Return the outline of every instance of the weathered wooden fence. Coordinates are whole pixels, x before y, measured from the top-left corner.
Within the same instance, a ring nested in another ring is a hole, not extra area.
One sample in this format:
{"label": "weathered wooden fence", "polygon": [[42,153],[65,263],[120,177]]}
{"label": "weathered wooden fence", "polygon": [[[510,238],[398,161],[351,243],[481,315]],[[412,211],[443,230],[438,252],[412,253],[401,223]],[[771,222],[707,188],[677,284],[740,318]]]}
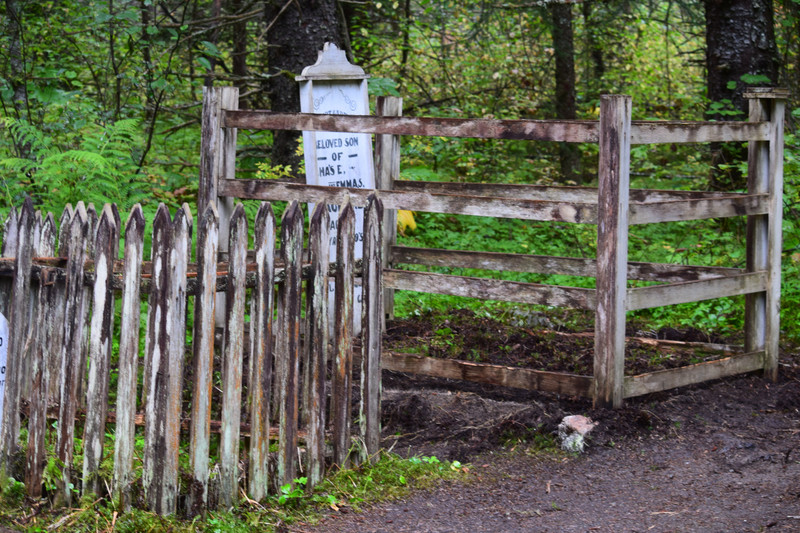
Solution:
{"label": "weathered wooden fence", "polygon": [[[339,204],[346,199],[363,206],[368,194],[376,194],[386,207],[384,285],[387,290],[410,290],[506,301],[587,309],[595,312],[595,347],[593,376],[581,376],[397,354],[384,354],[383,368],[591,397],[597,406],[620,406],[625,398],[758,369],[773,379],[777,376],[779,321],[782,202],[783,127],[786,90],[754,88],[749,95],[751,108],[748,122],[719,122],[631,121],[631,97],[615,95],[601,97],[600,121],[447,119],[402,117],[401,99],[378,99],[377,116],[354,116],[274,113],[267,111],[239,110],[236,88],[213,88],[204,93],[203,142],[199,200],[200,206],[242,198]],[[404,135],[589,143],[599,144],[598,187],[554,187],[523,185],[399,181],[399,138]],[[746,342],[740,354],[701,364],[635,376],[624,376],[625,320],[627,311],[737,295],[746,295]],[[326,131],[376,134],[376,191],[236,178],[236,129]],[[395,245],[392,215],[396,209],[597,225],[597,259],[423,249]],[[749,142],[748,192],[707,192],[631,189],[629,179],[630,147],[635,144]],[[628,262],[628,229],[630,225],[737,216],[747,216],[747,265],[744,269]],[[394,269],[402,263],[594,277],[596,289],[543,285]],[[652,286],[631,287],[629,280],[656,282]],[[384,307],[391,309],[390,297]]]}
{"label": "weathered wooden fence", "polygon": [[[160,513],[177,512],[181,500],[192,515],[211,502],[226,508],[237,500],[242,476],[250,498],[261,500],[270,488],[294,482],[299,467],[314,487],[330,465],[346,466],[354,449],[351,439],[351,410],[353,281],[359,267],[352,260],[354,214],[349,202],[342,207],[337,233],[340,260],[328,264],[329,223],[327,207],[321,204],[311,215],[307,258],[303,252],[304,226],[302,210],[295,201],[283,213],[278,241],[272,206],[262,203],[254,222],[252,251],[248,252],[248,224],[243,207],[237,204],[230,216],[228,261],[218,264],[219,216],[210,204],[196,222],[196,262],[190,262],[194,221],[187,205],[173,215],[161,204],[152,225],[151,261],[143,261],[145,222],[140,206],[131,210],[122,236],[117,207],[107,204],[98,215],[92,206],[67,207],[57,228],[52,214],[42,217],[28,201],[6,221],[0,270],[0,303],[11,327],[0,452],[0,467],[6,472],[23,470],[29,496],[42,496],[44,466],[53,459],[62,468],[55,492],[56,500],[68,504],[79,486],[81,494],[110,492],[127,507],[141,486],[148,507]],[[362,458],[378,452],[380,409],[379,373],[381,326],[381,202],[373,198],[368,202],[362,270],[364,293],[359,424]],[[335,338],[328,342],[328,277],[335,278]],[[225,298],[225,326],[222,341],[215,343],[215,302]],[[76,435],[82,439],[82,467],[74,468]],[[101,461],[113,454],[113,477],[101,471]],[[23,425],[27,424],[28,444],[19,441]],[[277,440],[278,450],[270,460],[270,439]],[[124,237],[123,260],[118,260],[119,237]],[[210,472],[217,471],[214,489],[209,489]],[[146,322],[140,321],[144,301]],[[330,392],[331,415],[326,412]],[[113,426],[113,447],[108,436]]]}

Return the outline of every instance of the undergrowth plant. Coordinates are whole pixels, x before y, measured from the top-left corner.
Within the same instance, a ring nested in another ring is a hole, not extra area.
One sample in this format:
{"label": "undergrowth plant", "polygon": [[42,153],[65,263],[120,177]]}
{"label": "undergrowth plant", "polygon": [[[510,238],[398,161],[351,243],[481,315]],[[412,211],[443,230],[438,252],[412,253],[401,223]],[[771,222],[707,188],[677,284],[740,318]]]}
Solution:
{"label": "undergrowth plant", "polygon": [[88,127],[66,139],[53,137],[25,121],[6,117],[5,125],[15,141],[15,145],[24,147],[26,153],[0,159],[0,192],[6,200],[7,205],[21,205],[25,195],[31,196],[37,208],[60,214],[66,204],[81,201],[101,206],[106,203],[115,202],[123,213],[135,203],[147,201],[150,192],[144,179],[140,174],[134,155],[140,133],[138,122],[132,119],[121,120],[102,126]]}

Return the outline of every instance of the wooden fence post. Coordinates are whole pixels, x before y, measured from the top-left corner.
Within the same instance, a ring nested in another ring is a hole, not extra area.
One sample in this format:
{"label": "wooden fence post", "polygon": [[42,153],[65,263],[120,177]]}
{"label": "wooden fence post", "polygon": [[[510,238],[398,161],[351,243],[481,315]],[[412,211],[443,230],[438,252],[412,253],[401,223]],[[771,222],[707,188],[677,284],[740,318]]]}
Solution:
{"label": "wooden fence post", "polygon": [[276,379],[279,401],[279,433],[277,475],[279,485],[293,484],[296,470],[297,448],[300,341],[300,319],[302,274],[303,214],[296,200],[289,205],[283,215],[281,226],[281,254],[285,270],[285,278],[279,289],[279,296],[281,301],[279,327],[276,344],[276,367],[279,371]]}
{"label": "wooden fence post", "polygon": [[361,391],[360,414],[360,427],[362,439],[365,445],[367,457],[374,461],[380,448],[381,359],[382,337],[382,325],[384,320],[382,282],[383,258],[382,235],[384,212],[382,202],[374,195],[370,195],[368,205],[365,211],[364,248],[362,265],[363,293]]}
{"label": "wooden fence post", "polygon": [[140,313],[140,286],[145,220],[141,206],[138,204],[131,209],[125,229],[125,243],[122,281],[123,285],[121,306],[119,351],[116,414],[114,477],[113,489],[122,509],[126,510],[130,508],[130,486],[132,482],[132,471],[135,436],[135,419],[137,403],[137,373],[139,353]]}
{"label": "wooden fence post", "polygon": [[15,261],[8,321],[9,331],[2,423],[0,430],[0,473],[8,474],[12,458],[19,450],[21,388],[21,371],[26,356],[25,341],[27,332],[28,304],[30,285],[30,275],[34,246],[34,212],[31,199],[27,197],[23,206],[18,215],[18,228],[16,246],[14,253]]}
{"label": "wooden fence post", "polygon": [[[86,259],[90,260],[94,259],[94,237],[99,219],[95,206],[91,203],[86,205],[87,220],[89,225],[88,230],[88,237],[86,241]],[[86,349],[88,345],[88,336],[90,329],[90,323],[91,317],[89,313],[91,300],[92,290],[89,286],[84,285],[82,309],[83,317],[83,327],[84,333],[83,348]],[[80,407],[85,407],[86,393],[87,384],[86,381],[87,374],[86,369],[87,357],[85,355],[79,359],[78,374],[79,378],[78,383],[78,399]]]}
{"label": "wooden fence post", "polygon": [[114,311],[113,288],[113,270],[118,238],[117,226],[110,205],[106,204],[102,211],[94,240],[95,263],[91,326],[90,330],[89,353],[90,360],[86,404],[86,415],[83,438],[83,476],[82,495],[101,493],[101,484],[97,474],[102,456],[108,406],[108,393],[110,370]]}
{"label": "wooden fence post", "polygon": [[326,406],[325,383],[327,364],[328,338],[328,279],[329,257],[329,227],[330,221],[327,204],[318,203],[311,218],[309,236],[309,255],[313,276],[307,285],[306,313],[307,331],[305,346],[307,366],[305,371],[309,376],[309,387],[306,408],[308,415],[307,460],[307,473],[309,490],[323,479],[325,464],[325,410]]}
{"label": "wooden fence post", "polygon": [[[64,343],[64,331],[66,303],[66,287],[64,283],[55,283],[51,289],[54,293],[53,298],[53,305],[48,318],[50,322],[50,333],[52,337],[50,344],[51,348],[47,364],[50,372],[48,388],[48,395],[47,402],[55,404],[60,404],[60,395],[62,355],[61,351]],[[75,211],[71,205],[67,204],[59,219],[58,230],[58,255],[62,257],[68,256],[68,248],[71,223]]]}
{"label": "wooden fence post", "polygon": [[248,482],[248,490],[250,497],[258,501],[266,496],[268,488],[269,429],[270,425],[270,396],[272,389],[273,342],[274,278],[274,265],[276,230],[275,215],[269,203],[262,203],[256,216],[254,236],[254,249],[256,265],[256,283],[251,299],[250,328],[250,367],[248,383],[251,428]]}
{"label": "wooden fence post", "polygon": [[[40,273],[37,313],[33,319],[38,326],[32,354],[32,384],[30,394],[30,406],[28,426],[29,433],[25,481],[28,494],[31,498],[40,498],[42,493],[42,474],[46,464],[45,453],[45,438],[47,423],[47,397],[50,377],[49,352],[54,349],[50,341],[53,324],[50,320],[50,312],[54,303],[53,299],[55,284],[50,281],[48,271],[44,270]],[[56,229],[53,214],[49,212],[42,224],[40,239],[36,254],[40,256],[49,257],[54,255]]]}
{"label": "wooden fence post", "polygon": [[58,484],[57,505],[70,505],[72,496],[71,477],[71,468],[74,449],[74,422],[79,400],[78,394],[80,378],[79,371],[81,358],[85,357],[83,328],[84,290],[84,266],[87,254],[87,240],[89,236],[89,222],[87,213],[83,203],[79,202],[69,222],[69,231],[65,234],[66,242],[61,245],[62,252],[66,244],[67,256],[63,340],[61,351],[58,428],[56,455],[63,465],[62,478]]}
{"label": "wooden fence post", "polygon": [[[400,179],[400,135],[376,135],[375,144],[375,164],[376,188],[380,190],[394,190],[394,180]],[[383,217],[383,235],[382,252],[383,268],[391,268],[392,258],[390,248],[396,244],[397,222],[397,211],[392,209],[385,209]],[[403,99],[399,97],[378,96],[376,103],[376,116],[402,116]],[[384,302],[383,306],[386,317],[392,318],[394,314],[394,290],[388,288],[383,291]]]}
{"label": "wooden fence post", "polygon": [[230,219],[230,237],[228,241],[230,246],[226,296],[226,318],[223,344],[221,382],[222,390],[222,409],[221,414],[219,507],[225,510],[235,503],[238,497],[238,484],[239,444],[241,413],[242,362],[243,358],[247,242],[248,238],[247,224],[243,204],[237,204]]}
{"label": "wooden fence post", "polygon": [[198,220],[196,257],[197,269],[197,288],[194,303],[193,354],[193,378],[192,415],[190,429],[190,456],[192,479],[187,504],[187,511],[190,516],[196,516],[205,510],[208,498],[211,405],[213,378],[216,282],[217,277],[217,252],[219,221],[215,203],[209,203]]}
{"label": "wooden fence post", "polygon": [[153,225],[152,254],[153,266],[148,331],[149,339],[145,362],[145,445],[143,483],[149,507],[159,514],[175,513],[178,483],[178,466],[183,360],[184,354],[186,291],[186,278],[192,220],[186,205],[175,213],[174,221],[170,222],[168,209],[162,204],[158,209]]}
{"label": "wooden fence post", "polygon": [[[233,128],[223,128],[223,110],[238,110],[239,91],[237,87],[203,87],[203,107],[201,125],[201,145],[198,199],[197,205],[198,213],[204,213],[210,203],[214,203],[217,207],[219,219],[219,236],[218,251],[223,261],[228,250],[229,224],[233,209],[233,198],[218,198],[219,180],[234,177],[235,173],[237,130]],[[219,298],[216,305],[217,324],[225,324],[224,298]]]}
{"label": "wooden fence post", "polygon": [[331,400],[333,427],[333,463],[341,468],[346,468],[350,449],[350,415],[352,368],[352,350],[354,275],[353,271],[355,216],[353,208],[349,201],[339,212],[337,235],[337,263],[335,297],[335,350],[334,373],[332,380],[332,396]]}
{"label": "wooden fence post", "polygon": [[[16,252],[18,233],[18,214],[15,207],[11,206],[3,227],[3,236],[2,249],[0,249],[0,257],[16,257]],[[14,280],[3,276],[0,280],[0,313],[8,319],[12,288]]]}
{"label": "wooden fence post", "polygon": [[783,200],[783,126],[785,110],[785,99],[789,96],[786,90],[770,88],[751,88],[745,95],[750,101],[749,121],[770,121],[769,141],[750,141],[748,148],[748,194],[766,193],[769,198],[769,214],[748,216],[747,225],[747,271],[767,270],[767,287],[765,292],[746,295],[745,322],[745,352],[765,350],[764,375],[771,380],[777,380],[779,345],[781,255]]}
{"label": "wooden fence post", "polygon": [[623,402],[625,333],[627,277],[628,219],[631,105],[631,97],[622,95],[605,95],[601,97],[599,143],[598,230],[596,290],[597,302],[595,322],[594,405],[598,407],[620,407]]}

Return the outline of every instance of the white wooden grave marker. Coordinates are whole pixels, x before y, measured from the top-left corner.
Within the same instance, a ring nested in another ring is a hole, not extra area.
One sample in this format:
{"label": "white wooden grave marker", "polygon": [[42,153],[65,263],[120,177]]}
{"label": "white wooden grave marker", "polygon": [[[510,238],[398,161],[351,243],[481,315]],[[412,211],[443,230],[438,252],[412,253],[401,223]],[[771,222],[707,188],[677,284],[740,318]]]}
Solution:
{"label": "white wooden grave marker", "polygon": [[2,429],[5,386],[6,374],[8,342],[9,335],[8,320],[0,313],[0,427]]}
{"label": "white wooden grave marker", "polygon": [[[300,84],[301,112],[323,114],[358,115],[369,115],[367,76],[362,68],[348,62],[345,52],[332,43],[326,43],[315,64],[304,68],[300,76],[296,77]],[[369,134],[357,134],[337,132],[309,132],[303,132],[304,153],[307,184],[314,185],[374,189],[374,171],[371,138]],[[354,259],[362,259],[363,253],[364,207],[355,207],[356,221]],[[336,232],[339,206],[330,205],[329,209],[331,223],[330,256],[331,262],[336,260]],[[354,335],[360,332],[362,289],[360,285],[356,285],[354,299]],[[309,212],[313,211],[314,205],[309,205]],[[332,306],[333,297],[331,293],[330,301]],[[333,291],[333,283],[328,290]]]}

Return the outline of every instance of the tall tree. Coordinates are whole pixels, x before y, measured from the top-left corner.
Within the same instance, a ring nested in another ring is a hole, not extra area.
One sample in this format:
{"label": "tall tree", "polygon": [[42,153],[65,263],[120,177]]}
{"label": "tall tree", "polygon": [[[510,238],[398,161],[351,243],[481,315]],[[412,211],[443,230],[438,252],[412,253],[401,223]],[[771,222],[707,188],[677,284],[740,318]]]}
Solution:
{"label": "tall tree", "polygon": [[[744,120],[747,115],[747,104],[743,96],[747,85],[774,85],[777,80],[778,67],[773,18],[773,0],[705,0],[707,84],[707,94],[710,104],[709,115],[716,120]],[[742,176],[734,171],[719,171],[719,164],[733,164],[745,155],[741,144],[712,145],[715,170],[711,178],[711,188],[739,188],[744,185]]]}
{"label": "tall tree", "polygon": [[[300,74],[304,67],[316,62],[318,51],[322,49],[325,42],[332,42],[343,49],[347,49],[346,33],[337,0],[300,0],[289,2],[282,0],[269,0],[267,4],[266,19],[271,22],[267,37],[270,46],[268,56],[270,77],[268,85],[272,110],[286,112],[300,112],[299,93],[295,77]],[[275,132],[272,154],[273,164],[296,164],[300,159],[295,155],[298,132]]]}
{"label": "tall tree", "polygon": [[[573,15],[571,3],[559,3],[548,4],[548,11],[550,18],[555,60],[555,101],[556,119],[574,120],[576,116],[576,79],[574,61]],[[576,180],[580,173],[580,153],[576,145],[568,143],[561,143],[559,147],[559,154],[561,173],[563,180]]]}

